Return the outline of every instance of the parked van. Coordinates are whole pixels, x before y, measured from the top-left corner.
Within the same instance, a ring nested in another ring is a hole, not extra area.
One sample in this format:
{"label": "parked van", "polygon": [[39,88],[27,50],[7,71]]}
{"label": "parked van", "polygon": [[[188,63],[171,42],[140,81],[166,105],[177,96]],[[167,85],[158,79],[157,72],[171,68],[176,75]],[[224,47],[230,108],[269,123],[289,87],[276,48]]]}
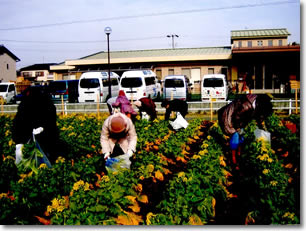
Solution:
{"label": "parked van", "polygon": [[128,99],[139,100],[140,98],[147,97],[151,97],[151,99],[155,99],[160,98],[161,94],[161,86],[154,72],[150,70],[137,70],[133,71],[127,71],[122,74],[120,81],[120,90],[123,90]]}
{"label": "parked van", "polygon": [[[107,97],[109,93],[109,83],[108,72],[86,72],[81,75],[79,82],[79,89],[78,87],[79,93],[79,102],[97,102],[99,99],[99,102],[105,102]],[[118,96],[119,88],[119,77],[116,73],[112,72],[110,73],[111,87],[111,97]]]}
{"label": "parked van", "polygon": [[59,80],[55,81],[52,81],[50,82],[48,87],[51,98],[54,103],[61,103],[62,99],[62,95],[63,97],[63,101],[65,102],[74,103],[78,102],[78,84],[79,80]]}
{"label": "parked van", "polygon": [[0,83],[0,97],[3,98],[3,102],[4,104],[9,103],[14,103],[16,94],[16,88],[14,83],[6,82],[2,82],[4,83]]}
{"label": "parked van", "polygon": [[208,74],[203,76],[202,82],[202,86],[201,95],[202,101],[208,101],[211,99],[222,100],[226,100],[228,95],[228,88],[225,75],[223,74]]}
{"label": "parked van", "polygon": [[169,75],[164,78],[163,87],[163,95],[164,99],[170,100],[171,98],[174,99],[178,99],[185,100],[189,99],[190,93],[190,89],[191,83],[190,85],[189,80],[186,76],[182,75]]}

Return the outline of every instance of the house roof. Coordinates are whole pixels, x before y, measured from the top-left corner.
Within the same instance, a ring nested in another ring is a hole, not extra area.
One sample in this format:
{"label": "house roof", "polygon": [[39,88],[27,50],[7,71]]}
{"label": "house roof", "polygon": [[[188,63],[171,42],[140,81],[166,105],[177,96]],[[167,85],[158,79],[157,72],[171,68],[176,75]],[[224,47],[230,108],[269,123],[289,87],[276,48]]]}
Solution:
{"label": "house roof", "polygon": [[287,37],[291,34],[284,28],[280,28],[282,29],[267,29],[249,30],[235,30],[231,31],[231,40],[236,39],[255,38],[274,37]]}
{"label": "house roof", "polygon": [[[120,58],[134,58],[155,57],[159,57],[163,60],[163,57],[173,57],[182,56],[207,55],[230,54],[231,52],[231,47],[203,47],[199,48],[187,48],[165,49],[159,49],[143,50],[121,51],[114,51],[110,52],[110,54],[112,59]],[[99,59],[107,59],[107,52],[101,52],[81,58],[82,60]]]}
{"label": "house roof", "polygon": [[7,54],[13,59],[17,62],[21,60],[16,56],[3,45],[0,45],[0,54],[6,53]]}
{"label": "house roof", "polygon": [[20,71],[27,71],[42,70],[50,70],[50,66],[54,65],[58,65],[55,63],[44,63],[40,64],[36,64],[24,67],[19,70]]}

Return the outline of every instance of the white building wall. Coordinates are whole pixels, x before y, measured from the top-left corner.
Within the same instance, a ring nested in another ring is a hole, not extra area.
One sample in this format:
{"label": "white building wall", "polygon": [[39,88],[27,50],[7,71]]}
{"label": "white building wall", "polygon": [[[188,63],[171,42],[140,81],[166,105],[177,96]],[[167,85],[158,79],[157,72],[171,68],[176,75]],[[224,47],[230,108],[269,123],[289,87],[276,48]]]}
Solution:
{"label": "white building wall", "polygon": [[16,71],[16,61],[10,57],[10,56],[5,53],[1,55],[0,56],[0,81],[4,82],[15,81],[16,81],[17,76]]}

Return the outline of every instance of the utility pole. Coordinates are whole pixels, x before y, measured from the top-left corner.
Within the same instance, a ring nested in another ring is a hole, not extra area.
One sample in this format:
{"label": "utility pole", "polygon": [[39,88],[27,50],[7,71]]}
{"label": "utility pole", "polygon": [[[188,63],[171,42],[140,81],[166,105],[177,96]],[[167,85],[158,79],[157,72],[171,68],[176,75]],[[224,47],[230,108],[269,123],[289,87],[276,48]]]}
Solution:
{"label": "utility pole", "polygon": [[175,34],[170,34],[172,35],[167,35],[168,38],[172,38],[172,49],[176,48],[175,47],[174,42],[174,38],[177,37],[178,39],[179,36]]}

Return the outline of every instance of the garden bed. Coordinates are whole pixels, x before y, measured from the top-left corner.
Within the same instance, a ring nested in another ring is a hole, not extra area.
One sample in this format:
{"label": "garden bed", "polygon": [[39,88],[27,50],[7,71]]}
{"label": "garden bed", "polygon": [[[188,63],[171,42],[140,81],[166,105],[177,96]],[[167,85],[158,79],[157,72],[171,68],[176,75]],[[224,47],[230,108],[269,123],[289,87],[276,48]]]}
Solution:
{"label": "garden bed", "polygon": [[[300,144],[299,117],[295,115],[280,118],[274,114],[265,121],[266,128],[271,134],[271,146],[262,140],[255,140],[254,131],[256,126],[254,121],[245,129],[245,142],[238,160],[240,170],[235,170],[230,161],[229,137],[223,135],[217,122],[212,122],[196,118],[189,120],[189,125],[186,130],[172,131],[167,121],[159,120],[152,122],[141,120],[135,122],[138,139],[136,152],[132,159],[131,169],[117,172],[107,172],[104,167],[104,161],[100,145],[100,133],[105,116],[71,114],[67,116],[59,116],[57,124],[60,132],[61,143],[64,147],[63,152],[50,169],[43,165],[36,172],[21,172],[16,168],[14,159],[15,145],[11,138],[12,116],[0,116],[0,129],[4,136],[0,143],[2,153],[0,183],[1,188],[0,223],[5,224],[117,225],[199,225],[292,224],[299,224],[300,216]],[[289,121],[295,125],[296,130],[290,130]]]}

